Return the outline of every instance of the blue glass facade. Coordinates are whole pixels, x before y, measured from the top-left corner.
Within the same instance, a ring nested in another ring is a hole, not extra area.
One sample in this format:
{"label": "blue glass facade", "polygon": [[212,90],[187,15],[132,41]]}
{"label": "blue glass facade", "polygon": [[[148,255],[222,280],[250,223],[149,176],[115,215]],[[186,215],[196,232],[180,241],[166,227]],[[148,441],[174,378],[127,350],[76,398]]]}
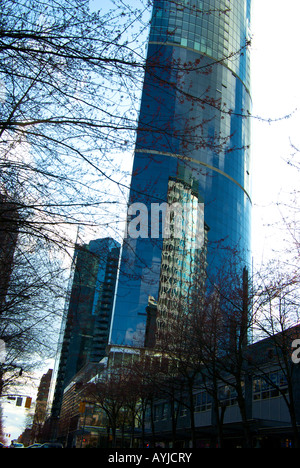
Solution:
{"label": "blue glass facade", "polygon": [[250,23],[250,0],[188,0],[171,1],[155,0],[150,32],[147,61],[139,120],[132,176],[129,204],[141,203],[148,208],[149,219],[143,227],[143,237],[126,238],[123,245],[110,341],[115,344],[143,345],[146,321],[146,309],[150,299],[158,300],[163,248],[163,238],[153,238],[151,219],[151,204],[167,202],[171,179],[189,185],[200,202],[204,204],[204,220],[209,229],[207,247],[207,272],[216,271],[229,248],[239,253],[245,266],[249,266],[250,250],[251,197],[250,168],[250,115],[251,109],[249,52],[247,48]]}
{"label": "blue glass facade", "polygon": [[52,416],[57,417],[60,411],[64,389],[82,368],[89,363],[98,363],[105,355],[108,339],[112,312],[120,250],[120,246],[113,238],[100,238],[83,245],[76,245],[72,267],[72,282],[66,305],[66,312],[62,322],[58,353],[58,358],[55,364],[53,384],[51,391],[53,395]]}

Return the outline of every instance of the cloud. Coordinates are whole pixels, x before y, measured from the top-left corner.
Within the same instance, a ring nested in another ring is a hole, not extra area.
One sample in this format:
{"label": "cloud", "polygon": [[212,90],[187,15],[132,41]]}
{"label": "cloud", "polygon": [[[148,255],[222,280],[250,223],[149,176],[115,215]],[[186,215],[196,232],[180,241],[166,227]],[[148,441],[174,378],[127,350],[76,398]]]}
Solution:
{"label": "cloud", "polygon": [[127,345],[137,346],[141,346],[144,344],[145,334],[145,324],[141,322],[141,323],[137,324],[135,330],[132,328],[127,329],[125,336],[125,341]]}

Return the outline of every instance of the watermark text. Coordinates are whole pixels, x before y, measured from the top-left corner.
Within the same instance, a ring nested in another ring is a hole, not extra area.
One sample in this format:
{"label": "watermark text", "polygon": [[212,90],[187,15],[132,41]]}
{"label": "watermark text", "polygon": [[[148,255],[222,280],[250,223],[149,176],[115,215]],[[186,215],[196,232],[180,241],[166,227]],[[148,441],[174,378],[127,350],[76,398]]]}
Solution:
{"label": "watermark text", "polygon": [[175,202],[171,204],[165,203],[152,203],[149,207],[142,203],[134,203],[129,206],[128,211],[128,217],[125,236],[134,239],[140,238],[165,239],[179,239],[185,242],[187,248],[191,248],[202,249],[204,241],[204,203],[188,203]]}
{"label": "watermark text", "polygon": [[292,348],[295,349],[292,353],[292,354],[291,358],[293,363],[296,364],[300,363],[300,339],[295,339],[292,343]]}

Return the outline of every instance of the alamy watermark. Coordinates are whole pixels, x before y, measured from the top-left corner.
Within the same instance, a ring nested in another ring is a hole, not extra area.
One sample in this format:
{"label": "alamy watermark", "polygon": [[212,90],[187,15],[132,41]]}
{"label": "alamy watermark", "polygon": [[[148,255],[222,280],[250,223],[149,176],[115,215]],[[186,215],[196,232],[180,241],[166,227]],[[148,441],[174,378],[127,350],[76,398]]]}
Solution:
{"label": "alamy watermark", "polygon": [[175,239],[179,239],[185,242],[186,247],[202,249],[204,241],[204,204],[200,203],[186,202],[187,203],[175,202],[171,204],[167,203],[151,203],[150,207],[142,203],[134,203],[129,206],[128,211],[128,219],[126,228],[125,237],[129,237],[133,239],[142,238],[149,238],[156,239],[160,238],[167,239],[171,238]]}
{"label": "alamy watermark", "polygon": [[292,343],[292,348],[296,348],[292,353],[292,354],[291,358],[293,363],[296,364],[300,363],[300,339],[295,339]]}
{"label": "alamy watermark", "polygon": [[6,346],[4,341],[0,339],[0,364],[4,363],[5,362],[6,354]]}

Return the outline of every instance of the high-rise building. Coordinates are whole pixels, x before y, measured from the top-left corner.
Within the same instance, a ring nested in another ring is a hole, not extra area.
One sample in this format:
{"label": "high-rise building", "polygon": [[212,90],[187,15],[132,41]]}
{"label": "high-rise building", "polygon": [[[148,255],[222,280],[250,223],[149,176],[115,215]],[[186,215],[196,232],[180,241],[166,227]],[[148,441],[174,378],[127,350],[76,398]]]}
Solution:
{"label": "high-rise building", "polygon": [[17,242],[19,227],[19,215],[16,204],[12,198],[6,193],[0,193],[0,268],[1,272],[0,277],[0,307],[4,306],[5,301],[13,268],[13,261]]}
{"label": "high-rise building", "polygon": [[[139,346],[144,344],[149,300],[153,311],[153,305],[163,303],[161,293],[167,284],[176,291],[192,287],[195,277],[195,259],[205,253],[205,266],[196,274],[214,275],[227,256],[235,253],[241,261],[241,272],[250,265],[251,192],[250,187],[250,116],[251,112],[249,44],[250,32],[250,0],[154,0],[146,65],[129,199],[128,230],[123,243],[117,292],[110,338],[112,344]],[[171,242],[166,243],[162,223],[157,212],[162,205],[170,207],[170,200],[185,204],[202,206],[202,228],[197,234],[192,227],[199,222],[199,211],[190,211],[183,225],[190,228],[176,245],[171,218]],[[197,239],[197,235],[205,239],[199,247],[189,241]],[[170,266],[175,260],[177,268]]]}
{"label": "high-rise building", "polygon": [[76,245],[73,262],[73,278],[65,316],[63,320],[59,348],[59,355],[54,371],[52,389],[53,396],[51,414],[54,419],[59,416],[64,390],[78,372],[86,365],[90,363],[97,363],[104,357],[108,340],[118,267],[120,246],[113,238],[104,238],[91,241],[87,245]]}
{"label": "high-rise building", "polygon": [[43,375],[41,379],[39,384],[35,407],[35,411],[33,421],[33,429],[36,433],[35,436],[38,437],[38,432],[45,420],[46,416],[46,412],[49,393],[51,381],[53,370],[49,369],[46,374]]}

